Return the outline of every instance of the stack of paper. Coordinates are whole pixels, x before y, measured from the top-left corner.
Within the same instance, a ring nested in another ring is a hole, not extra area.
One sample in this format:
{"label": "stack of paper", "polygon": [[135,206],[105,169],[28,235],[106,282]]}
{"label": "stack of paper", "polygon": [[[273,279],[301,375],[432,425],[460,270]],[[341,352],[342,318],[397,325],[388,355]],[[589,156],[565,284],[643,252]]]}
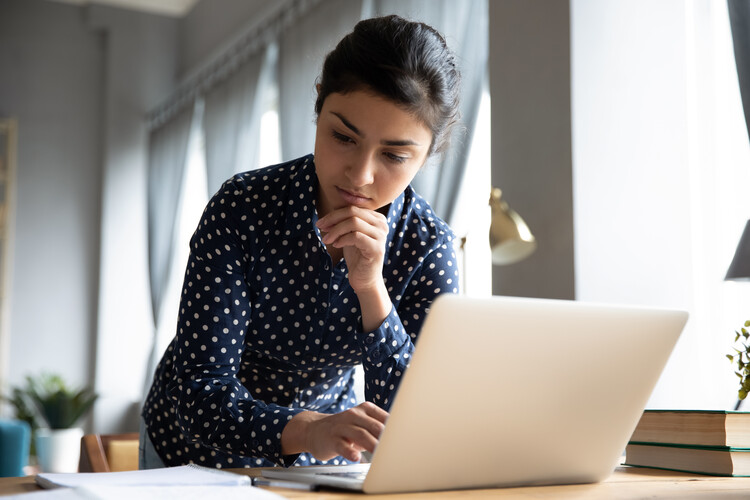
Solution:
{"label": "stack of paper", "polygon": [[31,500],[41,496],[46,500],[93,500],[98,499],[127,500],[204,500],[208,498],[220,498],[224,500],[273,500],[284,498],[267,490],[251,486],[251,478],[239,474],[193,465],[149,470],[102,473],[40,473],[36,479],[37,484],[44,488],[53,488],[53,491],[43,491],[7,497],[10,500]]}
{"label": "stack of paper", "polygon": [[36,478],[37,485],[46,488],[92,486],[186,486],[190,485],[217,486],[251,485],[250,477],[217,469],[209,468],[192,464],[183,466],[144,470],[101,473],[40,473]]}

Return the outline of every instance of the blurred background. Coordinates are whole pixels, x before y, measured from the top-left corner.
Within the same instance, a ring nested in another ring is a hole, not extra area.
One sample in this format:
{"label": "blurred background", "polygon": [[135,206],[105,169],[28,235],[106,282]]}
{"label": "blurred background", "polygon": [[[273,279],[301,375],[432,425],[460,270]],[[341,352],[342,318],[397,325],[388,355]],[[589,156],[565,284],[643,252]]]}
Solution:
{"label": "blurred background", "polygon": [[[43,370],[58,373],[73,385],[91,385],[99,396],[86,428],[103,433],[136,430],[140,405],[154,365],[173,334],[188,240],[209,197],[230,175],[312,152],[314,85],[324,56],[360,18],[394,12],[436,26],[458,54],[464,72],[463,131],[454,138],[454,151],[429,163],[414,184],[466,242],[458,251],[463,262],[463,294],[542,297],[687,309],[692,316],[648,407],[732,409],[737,382],[727,359],[736,330],[750,315],[750,284],[723,280],[750,212],[750,150],[739,88],[727,3],[708,0],[305,0],[112,0],[104,1],[0,0],[0,119],[6,133],[0,283],[0,389],[4,392]],[[504,199],[523,217],[536,238],[537,248],[526,260],[507,265],[492,264],[488,240],[490,187],[501,187]],[[602,377],[627,377],[628,373],[604,373]]]}

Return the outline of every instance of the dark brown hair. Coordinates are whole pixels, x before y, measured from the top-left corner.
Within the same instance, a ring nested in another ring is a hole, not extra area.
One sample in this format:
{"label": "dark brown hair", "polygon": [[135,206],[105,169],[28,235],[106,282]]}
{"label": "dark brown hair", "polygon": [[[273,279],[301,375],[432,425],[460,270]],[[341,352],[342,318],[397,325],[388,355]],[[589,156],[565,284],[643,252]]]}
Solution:
{"label": "dark brown hair", "polygon": [[326,57],[321,74],[318,80],[319,88],[315,109],[317,116],[321,112],[325,99],[332,93],[344,94],[359,90],[370,91],[389,99],[413,115],[432,131],[433,138],[429,153],[443,152],[448,147],[452,128],[458,120],[460,74],[457,68],[455,55],[448,47],[442,35],[435,29],[423,23],[409,21],[394,15],[363,20],[357,23],[352,32],[345,36]]}

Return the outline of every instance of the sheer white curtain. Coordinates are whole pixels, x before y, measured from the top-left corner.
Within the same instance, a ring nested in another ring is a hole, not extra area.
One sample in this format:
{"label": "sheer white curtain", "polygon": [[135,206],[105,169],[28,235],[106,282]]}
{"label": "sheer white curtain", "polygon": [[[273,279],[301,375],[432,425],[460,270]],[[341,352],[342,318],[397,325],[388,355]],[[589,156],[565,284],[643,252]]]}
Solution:
{"label": "sheer white curtain", "polygon": [[260,51],[244,64],[241,69],[206,93],[203,124],[205,136],[207,187],[209,197],[216,192],[223,182],[237,172],[258,168],[260,129],[263,96],[267,86],[273,83],[273,73],[277,49],[275,45],[269,45],[266,49]]}
{"label": "sheer white curtain", "polygon": [[[154,325],[159,325],[159,319],[174,255],[175,227],[186,161],[188,143],[194,116],[194,108],[189,107],[161,126],[151,131],[149,147],[148,180],[148,242],[151,300]],[[152,350],[147,367],[150,371],[153,366],[153,360],[157,353]],[[150,383],[151,373],[148,371],[146,384]],[[154,326],[154,340],[157,331]]]}
{"label": "sheer white curtain", "polygon": [[[469,152],[482,94],[482,88],[487,68],[488,46],[488,9],[487,0],[372,0],[370,13],[374,16],[394,14],[430,25],[442,33],[450,47],[456,54],[462,77],[461,99],[460,106],[462,126],[456,127],[451,138],[451,149],[442,157],[438,157],[421,170],[412,183],[414,189],[428,200],[437,214],[448,222],[452,222],[464,172],[468,165]],[[489,186],[487,186],[487,197],[489,197]]]}
{"label": "sheer white curtain", "polygon": [[351,30],[361,16],[361,0],[329,0],[323,2],[281,34],[279,49],[279,119],[282,160],[289,160],[314,152],[315,124],[314,104],[316,95],[315,86],[326,54],[331,51],[342,37]]}
{"label": "sheer white curtain", "polygon": [[175,224],[186,159],[188,142],[193,116],[193,108],[189,108],[167,123],[151,132],[149,151],[148,184],[148,223],[150,280],[154,318],[157,318],[167,277],[171,266],[174,243]]}
{"label": "sheer white curtain", "polygon": [[732,49],[726,3],[699,0],[625,3],[614,0],[578,0],[571,2],[573,137],[576,296],[577,300],[635,304],[686,309],[691,317],[648,403],[649,408],[732,409],[736,400],[738,381],[725,355],[730,353],[735,331],[747,318],[750,289],[744,283],[723,282],[750,209],[746,191],[750,181],[750,152]]}

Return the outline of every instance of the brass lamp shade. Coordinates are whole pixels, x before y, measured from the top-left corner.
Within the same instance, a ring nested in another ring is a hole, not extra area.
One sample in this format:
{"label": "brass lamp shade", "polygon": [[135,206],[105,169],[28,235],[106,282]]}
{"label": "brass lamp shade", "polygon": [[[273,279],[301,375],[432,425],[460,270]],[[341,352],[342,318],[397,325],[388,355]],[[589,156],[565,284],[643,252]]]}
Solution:
{"label": "brass lamp shade", "polygon": [[519,215],[514,211],[501,199],[502,191],[498,188],[493,188],[490,196],[491,216],[491,221],[489,235],[493,264],[504,265],[515,263],[529,256],[536,248],[536,240],[527,225]]}
{"label": "brass lamp shade", "polygon": [[726,275],[725,280],[734,281],[750,281],[750,220],[747,222],[734,256]]}

